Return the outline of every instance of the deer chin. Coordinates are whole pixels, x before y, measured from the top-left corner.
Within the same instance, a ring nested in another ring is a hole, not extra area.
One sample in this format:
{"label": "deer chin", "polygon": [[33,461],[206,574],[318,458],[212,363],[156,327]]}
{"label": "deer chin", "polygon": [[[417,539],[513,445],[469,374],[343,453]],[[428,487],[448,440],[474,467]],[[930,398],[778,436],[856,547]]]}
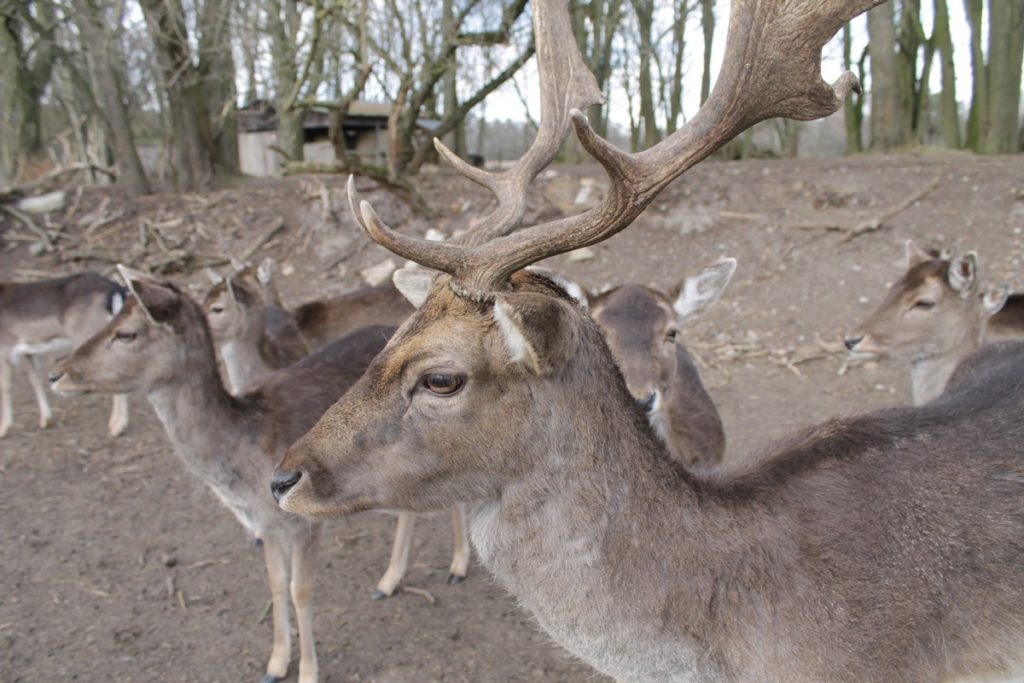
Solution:
{"label": "deer chin", "polygon": [[64,373],[56,380],[51,382],[51,388],[55,393],[66,396],[72,396],[96,393],[99,391],[96,387],[89,383],[73,379],[71,375]]}

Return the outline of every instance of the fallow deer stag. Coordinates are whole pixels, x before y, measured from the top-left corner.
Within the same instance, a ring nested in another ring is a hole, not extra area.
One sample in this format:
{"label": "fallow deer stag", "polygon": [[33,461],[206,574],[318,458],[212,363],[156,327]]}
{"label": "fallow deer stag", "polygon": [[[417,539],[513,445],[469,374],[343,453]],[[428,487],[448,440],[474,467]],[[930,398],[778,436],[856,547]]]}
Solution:
{"label": "fallow deer stag", "polygon": [[654,430],[665,442],[671,455],[684,464],[714,464],[721,461],[725,450],[725,436],[720,417],[700,378],[698,370],[680,338],[681,329],[694,317],[714,303],[728,284],[736,268],[736,259],[724,259],[683,280],[670,292],[637,285],[622,285],[589,299],[589,310],[602,331],[630,392],[645,412]]}
{"label": "fallow deer stag", "polygon": [[564,0],[532,2],[544,111],[539,141],[527,157],[551,159],[570,115],[580,141],[607,168],[613,182],[602,204],[586,213],[511,232],[521,216],[507,187],[526,188],[522,165],[496,177],[462,169],[497,193],[509,223],[487,220],[457,243],[424,242],[389,229],[364,201],[357,214],[370,237],[399,255],[440,271],[424,291],[422,304],[358,381],[286,455],[270,484],[283,509],[320,519],[383,506],[432,510],[456,501],[480,500],[471,517],[471,536],[485,563],[556,640],[602,672],[632,681],[927,681],[964,673],[1020,671],[1024,663],[1024,425],[1024,350],[995,356],[933,404],[832,421],[799,433],[757,460],[699,475],[673,462],[629,393],[597,325],[550,280],[521,269],[543,258],[600,241],[625,228],[669,182],[748,126],[771,115],[811,119],[833,112],[856,81],[847,73],[833,89],[819,80],[820,49],[845,21],[876,4],[874,0],[733,0],[722,73],[706,105],[681,129],[645,153],[626,155],[597,136],[579,111],[600,98],[577,52]]}
{"label": "fallow deer stag", "polygon": [[383,348],[393,328],[369,326],[270,376],[255,391],[236,397],[227,392],[220,379],[208,328],[201,307],[174,285],[122,268],[122,275],[133,294],[115,318],[56,367],[53,389],[65,393],[145,391],[179,458],[206,483],[249,532],[263,541],[273,602],[274,645],[263,681],[274,681],[286,676],[291,655],[288,596],[295,608],[300,640],[299,682],[314,683],[319,677],[313,637],[312,590],[321,525],[281,511],[265,486],[274,466],[291,443],[308,430],[325,410],[354,383],[377,352]]}
{"label": "fallow deer stag", "polygon": [[[981,292],[977,254],[972,251],[957,257],[925,251],[908,239],[905,253],[906,271],[890,288],[880,305],[844,339],[845,347],[855,357],[891,356],[910,363],[914,405],[922,405],[941,395],[958,365],[984,343],[990,319],[1002,309],[1007,299],[1008,288],[1000,285]],[[1018,329],[1017,337],[1024,336],[1024,329]]]}
{"label": "fallow deer stag", "polygon": [[[203,308],[221,361],[225,369],[231,393],[238,394],[244,389],[255,389],[259,382],[309,354],[304,335],[299,330],[294,316],[283,308],[272,283],[270,262],[266,260],[259,267],[245,266],[225,278],[219,277],[204,299]],[[402,322],[413,309],[397,290],[393,286],[361,289],[347,295],[308,303],[298,309],[319,343],[334,330],[338,339],[363,327],[375,324],[388,325]],[[398,511],[396,533],[388,566],[376,585],[371,597],[377,599],[392,596],[407,572],[416,514],[408,511]],[[453,555],[447,580],[449,584],[460,583],[467,576],[471,554],[464,504],[454,504],[451,511],[454,540]]]}
{"label": "fallow deer stag", "polygon": [[[8,433],[13,421],[11,394],[12,368],[24,367],[37,401],[40,427],[47,428],[53,416],[45,391],[45,385],[40,367],[43,356],[66,352],[90,337],[117,313],[124,301],[124,291],[119,285],[96,273],[86,272],[29,283],[0,283],[0,439]],[[129,415],[127,396],[118,395],[114,397],[108,428],[112,436],[119,436],[128,427]]]}

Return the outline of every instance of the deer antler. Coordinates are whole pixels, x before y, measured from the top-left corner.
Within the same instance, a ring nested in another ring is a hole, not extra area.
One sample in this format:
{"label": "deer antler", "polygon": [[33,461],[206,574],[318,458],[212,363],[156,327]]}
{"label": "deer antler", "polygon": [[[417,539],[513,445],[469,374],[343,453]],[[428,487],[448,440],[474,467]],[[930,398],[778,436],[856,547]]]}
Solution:
{"label": "deer antler", "polygon": [[[707,101],[688,123],[654,147],[638,154],[627,154],[596,134],[578,109],[569,113],[579,140],[605,169],[611,179],[609,190],[601,204],[587,212],[506,234],[483,226],[481,235],[500,235],[485,242],[466,240],[467,244],[433,243],[401,235],[387,227],[364,201],[357,216],[372,239],[400,256],[453,275],[451,285],[456,292],[474,299],[486,299],[506,286],[511,273],[544,258],[602,241],[628,226],[666,185],[744,130],[762,120],[778,115],[803,121],[824,117],[838,110],[849,91],[859,89],[856,77],[847,71],[831,86],[820,77],[821,49],[843,23],[885,0],[733,0],[724,60],[719,77]],[[571,65],[581,60],[568,31],[569,23],[566,0],[535,0],[534,23],[539,54],[559,55],[552,62],[570,69],[561,73],[542,62],[540,68],[554,72],[548,83],[556,92],[543,91],[545,101],[568,101],[573,83]],[[489,187],[494,177],[475,170],[471,178]]]}

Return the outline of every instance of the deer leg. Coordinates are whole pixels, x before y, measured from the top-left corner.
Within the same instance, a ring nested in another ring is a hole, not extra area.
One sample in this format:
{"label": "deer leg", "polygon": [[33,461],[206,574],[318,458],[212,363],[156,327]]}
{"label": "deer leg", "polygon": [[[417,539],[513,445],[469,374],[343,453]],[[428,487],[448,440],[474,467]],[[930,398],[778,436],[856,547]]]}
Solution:
{"label": "deer leg", "polygon": [[288,599],[290,571],[286,544],[277,535],[269,534],[264,537],[263,545],[272,597],[273,634],[274,633],[272,653],[264,676],[260,683],[274,683],[286,677],[291,654],[291,642],[288,607]]}
{"label": "deer leg", "polygon": [[39,424],[40,428],[44,428],[48,427],[53,417],[52,410],[49,404],[41,376],[41,371],[38,358],[37,356],[31,356],[28,363],[25,364],[25,368],[30,384],[35,395],[39,413]]}
{"label": "deer leg", "polygon": [[412,541],[412,532],[416,517],[416,513],[404,511],[399,511],[395,537],[388,567],[386,571],[379,581],[376,588],[371,597],[375,600],[381,599],[392,595],[406,573],[409,553]]}
{"label": "deer leg", "polygon": [[318,683],[318,667],[313,630],[313,613],[312,598],[316,564],[320,539],[321,527],[317,524],[310,524],[307,531],[293,541],[291,585],[291,597],[295,608],[300,644],[300,657],[298,683]]}
{"label": "deer leg", "polygon": [[11,366],[6,357],[0,358],[0,438],[6,436],[10,429],[13,419],[11,397]]}
{"label": "deer leg", "polygon": [[465,503],[458,503],[453,506],[451,511],[452,517],[452,525],[454,537],[454,547],[453,558],[447,582],[451,584],[461,583],[466,577],[471,554],[469,537],[467,532]]}
{"label": "deer leg", "polygon": [[108,424],[108,430],[110,435],[115,437],[121,435],[127,427],[129,422],[129,413],[128,396],[125,394],[116,394],[112,400],[112,408],[110,418]]}

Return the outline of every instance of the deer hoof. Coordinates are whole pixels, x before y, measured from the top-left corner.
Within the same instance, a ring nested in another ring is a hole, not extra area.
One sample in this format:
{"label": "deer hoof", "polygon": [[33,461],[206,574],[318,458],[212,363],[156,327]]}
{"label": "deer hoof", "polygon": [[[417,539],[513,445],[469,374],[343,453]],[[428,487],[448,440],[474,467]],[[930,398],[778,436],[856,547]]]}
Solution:
{"label": "deer hoof", "polygon": [[376,588],[371,595],[371,599],[376,601],[391,597],[390,595]]}
{"label": "deer hoof", "polygon": [[453,573],[448,575],[447,580],[447,585],[454,585],[464,582],[467,576]]}
{"label": "deer hoof", "polygon": [[260,683],[278,683],[284,679],[281,677],[274,676],[270,674],[266,674],[261,678]]}

